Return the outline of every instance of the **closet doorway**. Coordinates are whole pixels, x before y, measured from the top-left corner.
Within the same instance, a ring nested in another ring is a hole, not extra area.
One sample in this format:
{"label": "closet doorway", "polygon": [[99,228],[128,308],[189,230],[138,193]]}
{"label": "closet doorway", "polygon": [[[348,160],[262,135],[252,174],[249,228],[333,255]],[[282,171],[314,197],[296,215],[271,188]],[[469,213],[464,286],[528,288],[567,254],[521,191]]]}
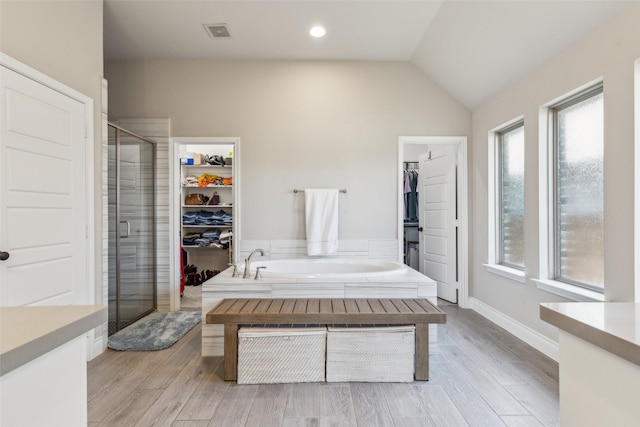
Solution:
{"label": "closet doorway", "polygon": [[[463,308],[467,306],[468,288],[467,149],[466,137],[400,137],[398,148],[399,175],[398,184],[398,213],[399,259],[424,274],[438,282],[438,297],[447,301],[458,304]],[[411,185],[407,185],[406,177],[411,177]]]}
{"label": "closet doorway", "polygon": [[172,210],[172,218],[170,222],[172,279],[172,296],[175,308],[185,310],[199,310],[202,306],[202,285],[208,280],[237,262],[238,245],[240,233],[240,137],[173,137],[170,141],[170,171]]}
{"label": "closet doorway", "polygon": [[156,309],[156,237],[155,198],[155,142],[132,133],[110,122],[108,126],[108,232],[109,236],[108,265],[108,334],[110,335],[139,319]]}

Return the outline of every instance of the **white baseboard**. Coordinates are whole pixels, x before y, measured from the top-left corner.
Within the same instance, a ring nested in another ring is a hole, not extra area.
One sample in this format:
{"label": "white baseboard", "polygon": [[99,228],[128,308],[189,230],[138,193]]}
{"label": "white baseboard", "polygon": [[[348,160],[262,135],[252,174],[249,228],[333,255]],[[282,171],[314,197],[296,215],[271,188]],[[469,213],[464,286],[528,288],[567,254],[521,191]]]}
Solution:
{"label": "white baseboard", "polygon": [[475,298],[469,298],[470,306],[472,309],[491,321],[501,327],[554,360],[559,362],[559,348],[558,343],[523,324],[507,316],[503,313]]}

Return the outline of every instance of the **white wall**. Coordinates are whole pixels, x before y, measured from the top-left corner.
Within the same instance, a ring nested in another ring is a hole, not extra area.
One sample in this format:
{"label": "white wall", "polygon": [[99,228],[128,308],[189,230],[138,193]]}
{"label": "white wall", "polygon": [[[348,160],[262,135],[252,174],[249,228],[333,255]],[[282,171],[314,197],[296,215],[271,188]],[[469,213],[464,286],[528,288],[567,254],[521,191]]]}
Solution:
{"label": "white wall", "polygon": [[171,117],[173,136],[240,136],[242,143],[241,171],[242,239],[305,239],[302,196],[292,194],[293,188],[333,187],[346,188],[348,193],[340,198],[340,239],[397,239],[396,181],[398,164],[397,153],[398,135],[468,135],[470,131],[470,113],[410,64],[390,62],[287,62],[193,61],[178,60],[174,61],[105,61],[105,73],[109,83],[109,99],[110,115],[116,117]]}
{"label": "white wall", "polygon": [[[94,194],[101,194],[101,83],[103,72],[103,0],[69,1],[19,1],[1,0],[0,5],[0,51],[90,97],[94,100],[94,161],[90,168],[94,174]],[[102,215],[102,197],[95,197],[94,209],[95,213],[95,293],[96,303],[102,303],[102,243],[101,239]]]}
{"label": "white wall", "polygon": [[[634,61],[640,57],[640,4],[635,4],[622,14],[511,87],[489,100],[473,112],[473,139],[470,171],[472,223],[471,287],[473,297],[514,320],[557,341],[556,329],[539,320],[538,302],[563,300],[559,297],[537,289],[531,278],[537,277],[539,264],[538,253],[538,118],[539,107],[568,92],[600,77],[604,78],[605,126],[604,180],[605,186],[605,296],[608,301],[634,301],[634,244],[633,240],[634,172]],[[525,115],[525,264],[528,281],[523,285],[489,273],[481,264],[487,262],[487,227],[488,131],[520,115]]]}

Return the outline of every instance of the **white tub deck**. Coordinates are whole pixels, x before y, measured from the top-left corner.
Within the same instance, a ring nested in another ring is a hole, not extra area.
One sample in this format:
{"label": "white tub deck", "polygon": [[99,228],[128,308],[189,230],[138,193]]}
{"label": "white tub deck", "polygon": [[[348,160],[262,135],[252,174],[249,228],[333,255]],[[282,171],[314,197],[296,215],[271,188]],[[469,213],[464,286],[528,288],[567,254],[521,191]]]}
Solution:
{"label": "white tub deck", "polygon": [[346,280],[353,277],[368,277],[403,273],[409,268],[405,265],[396,262],[381,260],[355,259],[299,259],[269,260],[255,259],[251,265],[251,271],[264,266],[265,268],[261,273],[264,278],[268,278],[272,277],[297,279],[310,278],[336,278]]}
{"label": "white tub deck", "polygon": [[[365,273],[356,276],[303,278],[291,278],[265,277],[261,280],[232,278],[232,268],[228,268],[202,285],[202,311],[203,315],[202,336],[202,356],[224,356],[224,327],[220,325],[208,325],[204,323],[206,314],[223,299],[236,298],[424,298],[429,299],[432,304],[437,305],[437,285],[435,281],[410,268],[397,272],[386,274],[377,273],[369,275]],[[437,326],[432,324],[429,328],[429,347],[431,354],[437,351]]]}

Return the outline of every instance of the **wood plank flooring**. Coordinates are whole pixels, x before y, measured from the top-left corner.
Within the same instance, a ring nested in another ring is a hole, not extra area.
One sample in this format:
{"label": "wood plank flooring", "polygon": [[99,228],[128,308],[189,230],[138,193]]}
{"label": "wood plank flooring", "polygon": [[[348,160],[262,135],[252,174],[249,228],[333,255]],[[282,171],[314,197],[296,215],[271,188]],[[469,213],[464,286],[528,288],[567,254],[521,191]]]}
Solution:
{"label": "wood plank flooring", "polygon": [[90,427],[125,426],[209,427],[246,426],[319,426],[554,426],[559,425],[558,364],[473,311],[445,305],[440,307],[447,313],[447,323],[438,327],[438,354],[430,355],[430,380],[426,382],[402,383],[343,383],[244,385],[223,381],[222,357],[200,357],[200,326],[193,329],[179,342],[169,349],[155,352],[120,352],[108,350],[88,364],[88,418]]}

